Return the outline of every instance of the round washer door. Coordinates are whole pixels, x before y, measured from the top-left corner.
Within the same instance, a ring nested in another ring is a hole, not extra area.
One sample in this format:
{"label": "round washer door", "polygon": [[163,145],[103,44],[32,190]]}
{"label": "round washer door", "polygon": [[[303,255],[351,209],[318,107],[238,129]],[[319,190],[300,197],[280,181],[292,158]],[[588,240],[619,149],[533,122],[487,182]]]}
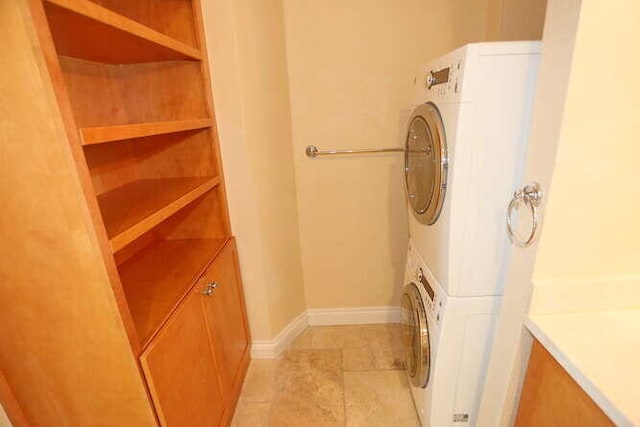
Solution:
{"label": "round washer door", "polygon": [[406,369],[412,384],[417,387],[426,387],[429,379],[431,358],[430,353],[429,331],[426,313],[423,300],[417,287],[414,283],[410,283],[404,289],[401,301],[402,321],[401,329],[402,331],[402,343],[405,360]]}
{"label": "round washer door", "polygon": [[417,106],[414,110],[410,119],[406,137],[405,150],[405,180],[407,193],[412,211],[418,220],[423,224],[430,225],[436,222],[440,214],[444,201],[446,191],[448,162],[447,149],[444,127],[441,116],[436,106],[431,102]]}

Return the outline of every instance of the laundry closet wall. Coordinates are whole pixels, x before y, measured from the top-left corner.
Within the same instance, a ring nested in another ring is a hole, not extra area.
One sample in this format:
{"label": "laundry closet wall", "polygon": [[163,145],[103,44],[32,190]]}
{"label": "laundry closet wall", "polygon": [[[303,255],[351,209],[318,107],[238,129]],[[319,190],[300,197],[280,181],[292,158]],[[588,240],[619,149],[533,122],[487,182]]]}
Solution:
{"label": "laundry closet wall", "polygon": [[307,309],[315,309],[397,305],[403,284],[404,262],[408,234],[402,176],[403,157],[401,153],[308,159],[303,153],[309,143],[324,148],[398,147],[404,144],[400,136],[413,94],[413,77],[421,64],[462,44],[485,39],[488,2],[407,0],[389,1],[351,0],[308,1],[284,0],[285,26],[301,247]]}
{"label": "laundry closet wall", "polygon": [[490,39],[536,38],[523,18],[522,9],[545,1],[527,2],[520,0],[400,0],[396,1],[226,0],[202,0],[218,122],[233,230],[237,236],[253,340],[271,340],[304,310],[397,305],[402,283],[407,236],[406,214],[402,177],[402,154],[393,154],[307,159],[303,153],[307,145],[342,148],[393,147],[402,145],[401,135],[412,96],[414,75],[419,65],[465,43]]}
{"label": "laundry closet wall", "polygon": [[298,230],[294,173],[291,144],[291,129],[282,4],[281,0],[203,0],[203,11],[211,68],[215,107],[229,197],[228,201],[233,230],[237,238],[249,319],[253,340],[271,340],[293,319],[305,310]]}
{"label": "laundry closet wall", "polygon": [[492,41],[533,40],[538,40],[542,39],[547,4],[547,0],[489,0],[489,9],[487,27],[487,40]]}

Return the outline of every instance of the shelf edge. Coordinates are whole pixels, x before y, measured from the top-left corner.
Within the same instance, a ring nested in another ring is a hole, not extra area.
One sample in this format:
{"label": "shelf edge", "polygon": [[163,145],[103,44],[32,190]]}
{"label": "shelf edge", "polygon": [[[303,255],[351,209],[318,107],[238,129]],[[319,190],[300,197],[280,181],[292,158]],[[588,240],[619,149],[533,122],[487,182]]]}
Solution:
{"label": "shelf edge", "polygon": [[183,120],[174,121],[154,122],[136,124],[95,127],[87,127],[79,128],[80,137],[83,146],[99,144],[137,138],[202,129],[212,127],[213,124],[212,119],[205,119]]}
{"label": "shelf edge", "polygon": [[156,226],[212,189],[220,184],[221,180],[219,176],[216,176],[184,194],[178,198],[117,235],[110,239],[110,243],[112,252],[116,252],[143,234]]}

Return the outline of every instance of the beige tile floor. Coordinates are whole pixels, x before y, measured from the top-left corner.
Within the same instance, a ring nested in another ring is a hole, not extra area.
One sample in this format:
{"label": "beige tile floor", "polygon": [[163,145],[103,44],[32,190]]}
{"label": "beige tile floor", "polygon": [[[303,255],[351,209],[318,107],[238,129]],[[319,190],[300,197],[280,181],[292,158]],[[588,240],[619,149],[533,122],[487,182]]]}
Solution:
{"label": "beige tile floor", "polygon": [[236,427],[283,426],[346,426],[351,427],[368,426],[419,426],[407,379],[403,368],[398,325],[360,325],[349,326],[308,327],[278,359],[253,360],[250,365],[232,425]]}

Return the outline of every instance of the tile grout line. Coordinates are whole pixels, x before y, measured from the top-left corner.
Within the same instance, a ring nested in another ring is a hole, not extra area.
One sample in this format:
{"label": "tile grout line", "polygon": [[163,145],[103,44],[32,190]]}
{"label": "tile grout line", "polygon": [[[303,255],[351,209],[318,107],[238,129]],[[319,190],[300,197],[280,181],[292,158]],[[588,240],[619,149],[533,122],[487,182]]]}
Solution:
{"label": "tile grout line", "polygon": [[341,371],[342,383],[342,391],[343,391],[342,395],[344,419],[343,418],[344,424],[344,426],[347,427],[347,416],[346,393],[346,388],[345,375],[344,362],[345,364],[343,350],[344,349],[340,348],[341,361],[341,365],[340,367]]}

